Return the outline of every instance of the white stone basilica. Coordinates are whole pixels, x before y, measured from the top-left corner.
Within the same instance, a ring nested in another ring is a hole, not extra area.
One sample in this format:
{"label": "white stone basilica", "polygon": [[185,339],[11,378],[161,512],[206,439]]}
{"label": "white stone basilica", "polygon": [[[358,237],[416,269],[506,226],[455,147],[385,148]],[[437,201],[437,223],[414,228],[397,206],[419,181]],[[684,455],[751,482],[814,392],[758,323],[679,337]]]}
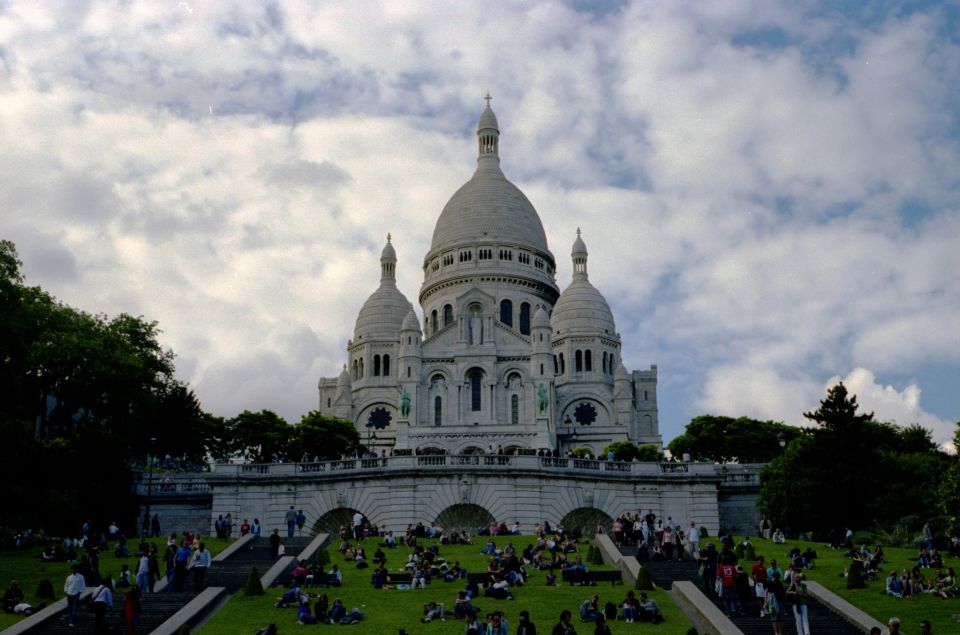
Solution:
{"label": "white stone basilica", "polygon": [[476,172],[448,201],[435,225],[431,247],[423,261],[424,279],[418,298],[424,318],[422,326],[409,300],[396,286],[397,257],[389,235],[381,256],[380,286],[364,304],[356,320],[354,338],[347,343],[348,362],[338,378],[320,378],[320,413],[354,421],[363,441],[378,451],[410,450],[417,454],[519,452],[589,447],[596,456],[612,441],[623,440],[660,445],[656,392],[657,369],[627,372],[621,361],[621,341],[608,303],[587,278],[587,250],[578,228],[572,251],[573,277],[562,294],[555,281],[555,259],[548,247],[542,223],[531,202],[500,170],[498,123],[488,103],[478,124],[479,153]]}

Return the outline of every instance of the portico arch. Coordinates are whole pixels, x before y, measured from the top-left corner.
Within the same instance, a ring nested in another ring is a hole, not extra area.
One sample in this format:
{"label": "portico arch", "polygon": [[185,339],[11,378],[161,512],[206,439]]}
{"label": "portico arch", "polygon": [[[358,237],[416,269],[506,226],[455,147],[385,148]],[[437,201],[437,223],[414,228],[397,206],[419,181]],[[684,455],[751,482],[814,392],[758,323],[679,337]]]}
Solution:
{"label": "portico arch", "polygon": [[495,519],[492,513],[481,506],[474,504],[457,504],[446,508],[437,516],[436,521],[439,526],[446,530],[459,532],[465,530],[474,535],[479,528],[488,527]]}
{"label": "portico arch", "polygon": [[[339,531],[341,526],[346,527],[348,531],[352,531],[353,521],[353,516],[359,511],[352,508],[341,507],[330,510],[319,517],[313,526],[313,530],[314,534],[327,532],[334,536],[339,536]],[[368,518],[360,512],[363,516],[364,524],[370,521]]]}
{"label": "portico arch", "polygon": [[594,536],[597,524],[600,523],[604,526],[604,532],[609,534],[612,529],[612,518],[607,514],[601,510],[590,507],[581,507],[568,512],[560,521],[566,531],[570,531],[576,529],[581,536],[588,537]]}

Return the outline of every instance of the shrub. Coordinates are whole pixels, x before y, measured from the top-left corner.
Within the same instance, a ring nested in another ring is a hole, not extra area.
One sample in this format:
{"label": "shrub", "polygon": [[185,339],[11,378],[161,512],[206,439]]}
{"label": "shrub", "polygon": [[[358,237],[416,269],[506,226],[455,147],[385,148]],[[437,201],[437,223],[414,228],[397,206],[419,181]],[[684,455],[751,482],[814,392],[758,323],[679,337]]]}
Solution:
{"label": "shrub", "polygon": [[751,545],[747,546],[744,550],[743,558],[748,561],[755,561],[757,557],[756,551],[755,547],[751,544]]}
{"label": "shrub", "polygon": [[40,581],[34,595],[38,598],[52,600],[56,598],[54,589],[50,580],[45,578]]}
{"label": "shrub", "polygon": [[865,588],[866,586],[864,581],[862,569],[863,563],[858,560],[852,560],[849,569],[846,584],[846,589],[852,589]]}
{"label": "shrub", "polygon": [[693,627],[691,627],[687,630],[685,635],[699,635],[697,630]]}
{"label": "shrub", "polygon": [[701,539],[709,538],[709,534],[707,528],[702,526],[700,529],[700,535]]}
{"label": "shrub", "polygon": [[636,590],[650,591],[654,589],[654,585],[653,585],[649,570],[646,566],[642,565],[639,568],[635,585]]}
{"label": "shrub", "polygon": [[261,596],[265,594],[260,580],[260,576],[256,567],[252,567],[244,590],[244,596]]}
{"label": "shrub", "polygon": [[185,624],[181,626],[181,628],[177,631],[177,635],[190,635],[190,627]]}
{"label": "shrub", "polygon": [[853,538],[855,545],[870,544],[874,542],[874,537],[872,532],[864,530],[861,530],[854,533]]}
{"label": "shrub", "polygon": [[587,562],[590,564],[603,565],[603,558],[599,548],[591,544],[587,551]]}
{"label": "shrub", "polygon": [[734,548],[734,553],[739,561],[744,559],[745,555],[745,549],[743,545],[738,543]]}
{"label": "shrub", "polygon": [[317,550],[314,557],[314,563],[320,566],[328,565],[331,561],[329,553],[326,548],[322,548]]}

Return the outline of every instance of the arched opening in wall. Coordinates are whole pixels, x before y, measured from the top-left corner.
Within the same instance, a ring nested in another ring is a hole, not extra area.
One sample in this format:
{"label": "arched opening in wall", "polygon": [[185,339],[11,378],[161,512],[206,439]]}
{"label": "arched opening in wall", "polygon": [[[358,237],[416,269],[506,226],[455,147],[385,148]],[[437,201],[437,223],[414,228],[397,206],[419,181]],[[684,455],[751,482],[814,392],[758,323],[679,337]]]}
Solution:
{"label": "arched opening in wall", "polygon": [[561,352],[559,355],[559,374],[564,376],[565,372],[565,365],[564,354]]}
{"label": "arched opening in wall", "polygon": [[381,372],[381,360],[380,355],[374,355],[373,360],[373,377],[380,376]]}
{"label": "arched opening in wall", "polygon": [[516,455],[520,454],[524,450],[528,450],[524,446],[516,445],[508,445],[503,448],[503,453],[506,455]]}
{"label": "arched opening in wall", "polygon": [[470,369],[467,375],[470,392],[470,409],[474,412],[479,412],[482,408],[482,384],[483,372],[479,369]]}
{"label": "arched opening in wall", "polygon": [[590,507],[582,507],[573,510],[566,514],[560,521],[564,528],[569,531],[576,530],[581,537],[592,538],[596,533],[596,529],[599,524],[603,526],[604,533],[610,534],[612,530],[612,518],[604,512],[598,509]]}
{"label": "arched opening in wall", "polygon": [[508,299],[503,299],[500,304],[500,322],[508,326],[513,326],[513,308],[512,301]]}
{"label": "arched opening in wall", "polygon": [[469,456],[474,455],[482,455],[487,453],[483,447],[479,446],[467,446],[460,451],[461,455]]}
{"label": "arched opening in wall", "polygon": [[[313,525],[313,535],[321,533],[328,533],[332,536],[339,536],[340,528],[344,527],[347,531],[352,533],[353,521],[353,516],[359,511],[352,508],[341,507],[330,510],[318,518]],[[365,526],[369,521],[364,514],[363,523]]]}
{"label": "arched opening in wall", "polygon": [[471,534],[475,534],[478,529],[487,527],[496,520],[489,511],[479,505],[466,503],[449,506],[439,513],[435,522],[448,533],[466,531]]}
{"label": "arched opening in wall", "polygon": [[443,319],[444,327],[453,323],[453,308],[450,304],[444,305],[443,314]]}
{"label": "arched opening in wall", "polygon": [[434,425],[439,427],[442,423],[442,399],[439,395],[434,398]]}
{"label": "arched opening in wall", "polygon": [[584,361],[585,371],[590,372],[592,371],[592,354],[591,350],[586,350],[584,356]]}
{"label": "arched opening in wall", "polygon": [[356,380],[360,378],[359,375],[359,367],[358,360],[354,359],[352,365],[352,379]]}
{"label": "arched opening in wall", "polygon": [[521,334],[528,335],[530,334],[530,303],[524,302],[520,305],[519,322],[519,329]]}
{"label": "arched opening in wall", "polygon": [[575,350],[575,372],[583,372],[583,355],[581,350]]}
{"label": "arched opening in wall", "polygon": [[438,315],[436,310],[431,311],[431,323],[432,329],[431,333],[436,333],[438,329]]}
{"label": "arched opening in wall", "polygon": [[390,355],[383,355],[382,362],[382,375],[387,377],[390,376]]}
{"label": "arched opening in wall", "polygon": [[515,394],[511,396],[511,423],[516,426],[519,422],[519,396]]}
{"label": "arched opening in wall", "polygon": [[602,355],[602,370],[604,374],[608,374],[608,356],[606,351],[604,351]]}
{"label": "arched opening in wall", "polygon": [[361,359],[359,359],[359,376],[358,374],[359,379],[363,379],[364,377],[364,361],[361,357]]}
{"label": "arched opening in wall", "polygon": [[415,449],[415,454],[419,456],[430,455],[437,456],[446,454],[446,450],[444,448],[435,446],[422,446]]}

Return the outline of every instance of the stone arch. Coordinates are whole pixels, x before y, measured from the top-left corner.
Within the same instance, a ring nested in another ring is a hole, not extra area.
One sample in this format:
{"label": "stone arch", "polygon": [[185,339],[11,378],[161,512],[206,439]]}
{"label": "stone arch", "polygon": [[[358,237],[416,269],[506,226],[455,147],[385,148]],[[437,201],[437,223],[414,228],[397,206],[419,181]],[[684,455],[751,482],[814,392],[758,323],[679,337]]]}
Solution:
{"label": "stone arch", "polygon": [[448,531],[460,531],[465,530],[472,534],[476,533],[479,528],[488,527],[490,523],[495,521],[495,517],[484,507],[474,504],[455,504],[445,509],[438,514],[436,521],[439,526]]}
{"label": "stone arch", "polygon": [[[341,526],[347,527],[348,531],[352,531],[353,519],[353,515],[359,511],[353,508],[339,507],[328,511],[319,517],[313,525],[313,530],[314,534],[327,533],[334,537],[339,536],[339,531]],[[364,515],[364,523],[369,522],[369,518]]]}
{"label": "stone arch", "polygon": [[426,444],[428,445],[423,445],[416,448],[415,453],[417,455],[442,455],[446,454],[446,450],[444,448],[434,444]]}
{"label": "stone arch", "polygon": [[562,518],[560,522],[567,531],[576,529],[581,536],[586,537],[591,537],[595,534],[595,529],[598,523],[602,523],[604,528],[604,532],[609,534],[612,530],[612,526],[613,518],[601,510],[591,507],[580,507],[569,512]]}
{"label": "stone arch", "polygon": [[561,404],[559,409],[561,421],[566,421],[568,416],[576,425],[597,426],[605,426],[614,423],[613,414],[607,399],[598,398],[590,393],[581,394],[568,398]]}
{"label": "stone arch", "polygon": [[457,453],[463,455],[482,455],[487,453],[487,449],[475,443],[470,443],[460,448]]}

